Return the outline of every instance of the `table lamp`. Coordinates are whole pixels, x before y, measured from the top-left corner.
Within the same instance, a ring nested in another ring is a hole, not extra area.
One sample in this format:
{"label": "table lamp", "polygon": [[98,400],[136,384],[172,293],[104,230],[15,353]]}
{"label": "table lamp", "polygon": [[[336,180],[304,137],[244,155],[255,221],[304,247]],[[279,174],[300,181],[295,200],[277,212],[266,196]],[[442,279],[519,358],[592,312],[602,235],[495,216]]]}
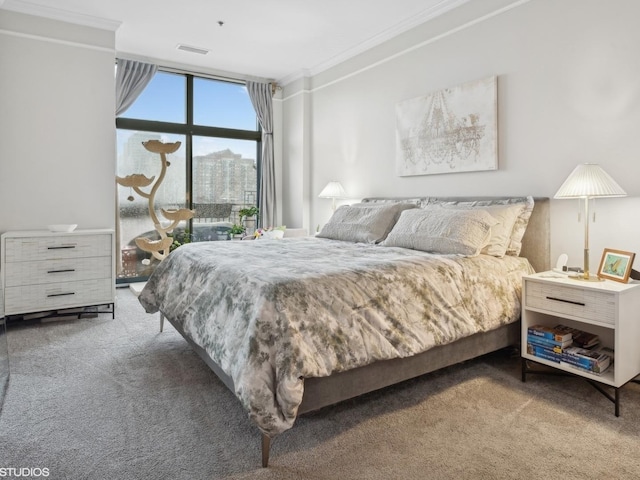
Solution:
{"label": "table lamp", "polygon": [[344,189],[341,184],[337,181],[330,181],[320,193],[318,197],[321,198],[332,198],[332,209],[334,212],[336,208],[335,203],[336,198],[346,198],[346,193]]}
{"label": "table lamp", "polygon": [[600,281],[601,279],[596,276],[591,276],[589,270],[589,200],[593,198],[622,197],[628,195],[599,165],[587,163],[577,166],[564,182],[556,193],[554,198],[559,199],[582,199],[584,203],[585,233],[584,248],[584,263],[583,274],[570,277],[578,280],[591,281]]}

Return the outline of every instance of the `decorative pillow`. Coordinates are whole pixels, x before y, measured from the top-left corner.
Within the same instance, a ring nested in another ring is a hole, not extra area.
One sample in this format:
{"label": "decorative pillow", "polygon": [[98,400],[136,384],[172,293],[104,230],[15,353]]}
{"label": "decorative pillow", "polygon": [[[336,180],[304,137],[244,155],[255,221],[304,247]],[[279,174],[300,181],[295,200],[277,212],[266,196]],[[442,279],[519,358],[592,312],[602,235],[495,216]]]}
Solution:
{"label": "decorative pillow", "polygon": [[457,205],[442,205],[443,208],[464,209],[475,209],[484,210],[489,213],[496,219],[497,223],[491,227],[491,236],[486,246],[479,253],[495,256],[500,258],[504,257],[511,241],[511,236],[517,219],[525,208],[525,204],[499,205],[474,206],[455,204]]}
{"label": "decorative pillow", "polygon": [[415,209],[402,212],[400,218],[383,243],[384,246],[401,247],[441,254],[457,254],[467,256],[474,256],[479,254],[481,250],[487,243],[491,234],[491,227],[497,223],[496,219],[485,210],[475,209],[450,209],[437,206],[433,207],[426,206],[422,209]]}
{"label": "decorative pillow", "polygon": [[512,234],[510,244],[506,252],[506,255],[519,256],[522,248],[522,239],[524,236],[527,226],[535,205],[533,197],[529,196],[526,199],[525,206],[523,211],[516,220]]}
{"label": "decorative pillow", "polygon": [[534,200],[531,195],[526,197],[515,197],[503,199],[496,199],[472,201],[459,201],[461,202],[442,200],[438,200],[438,198],[431,198],[428,205],[458,205],[479,206],[502,205],[515,205],[520,204],[525,206],[516,219],[511,235],[508,247],[505,253],[506,255],[519,256],[522,246],[522,240],[534,207]]}
{"label": "decorative pillow", "polygon": [[387,204],[375,204],[371,205],[364,203],[347,206],[342,206],[337,209],[327,223],[317,235],[317,237],[354,242],[367,243],[378,243],[384,240],[398,219],[402,211],[409,209],[415,209],[416,205],[399,203]]}
{"label": "decorative pillow", "polygon": [[256,239],[282,239],[286,230],[286,226],[280,226],[273,228],[274,227],[264,228],[266,229],[260,228],[256,230],[253,236]]}

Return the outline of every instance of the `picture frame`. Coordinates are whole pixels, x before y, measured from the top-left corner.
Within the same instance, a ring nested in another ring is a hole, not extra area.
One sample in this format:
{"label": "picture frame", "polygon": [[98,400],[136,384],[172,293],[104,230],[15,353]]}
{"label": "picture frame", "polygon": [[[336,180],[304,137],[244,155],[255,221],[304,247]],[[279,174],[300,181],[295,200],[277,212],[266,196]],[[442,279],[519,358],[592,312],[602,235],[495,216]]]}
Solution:
{"label": "picture frame", "polygon": [[627,283],[631,273],[633,263],[636,253],[619,250],[604,248],[597,274],[598,277],[623,283]]}
{"label": "picture frame", "polygon": [[419,97],[403,100],[396,104],[396,174],[401,177],[410,176],[498,170],[498,76],[494,75],[477,80],[438,90]]}

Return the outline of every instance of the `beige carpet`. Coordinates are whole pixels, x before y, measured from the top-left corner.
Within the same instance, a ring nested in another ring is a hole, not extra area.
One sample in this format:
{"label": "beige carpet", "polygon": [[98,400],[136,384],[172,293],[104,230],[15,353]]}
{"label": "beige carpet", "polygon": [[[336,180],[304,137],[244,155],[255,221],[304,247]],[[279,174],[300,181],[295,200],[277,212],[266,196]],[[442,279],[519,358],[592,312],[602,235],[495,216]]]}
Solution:
{"label": "beige carpet", "polygon": [[144,314],[131,290],[119,289],[115,321],[108,314],[93,318],[8,327],[12,376],[0,419],[0,468],[49,468],[51,479],[509,479],[561,478],[566,479],[640,479],[640,385],[630,384],[622,392],[621,418],[614,417],[612,403],[583,381],[564,377],[537,376],[521,383],[518,358],[506,351],[472,361],[299,418],[294,428],[273,441],[270,468],[260,468],[259,435],[236,400],[169,325],[159,334],[157,317]]}

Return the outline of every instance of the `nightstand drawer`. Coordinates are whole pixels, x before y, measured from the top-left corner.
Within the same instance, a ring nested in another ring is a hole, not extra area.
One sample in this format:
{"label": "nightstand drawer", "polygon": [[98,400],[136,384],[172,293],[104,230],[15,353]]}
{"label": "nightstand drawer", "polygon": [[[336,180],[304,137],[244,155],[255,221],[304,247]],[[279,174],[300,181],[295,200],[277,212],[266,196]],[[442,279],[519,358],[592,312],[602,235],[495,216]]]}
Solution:
{"label": "nightstand drawer", "polygon": [[569,287],[553,284],[530,281],[526,284],[526,290],[525,307],[543,310],[553,313],[570,315],[584,319],[610,324],[615,324],[616,312],[616,297],[613,293]]}

